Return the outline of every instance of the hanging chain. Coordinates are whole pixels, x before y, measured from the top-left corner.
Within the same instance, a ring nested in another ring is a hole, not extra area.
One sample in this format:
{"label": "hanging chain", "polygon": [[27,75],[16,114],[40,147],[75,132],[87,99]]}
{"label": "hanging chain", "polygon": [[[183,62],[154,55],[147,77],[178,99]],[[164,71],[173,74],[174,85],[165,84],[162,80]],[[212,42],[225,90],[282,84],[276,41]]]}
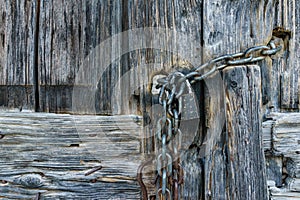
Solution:
{"label": "hanging chain", "polygon": [[[219,70],[221,70],[228,66],[249,64],[263,60],[267,57],[275,54],[281,50],[282,46],[276,46],[274,40],[271,40],[268,45],[258,46],[252,47],[241,53],[229,54],[223,55],[213,59],[206,63],[196,68],[187,74],[178,71],[170,73],[167,77],[158,79],[158,88],[160,88],[159,98],[159,102],[163,107],[161,116],[157,121],[155,138],[156,138],[156,146],[161,148],[156,151],[156,163],[157,177],[154,183],[157,187],[156,194],[149,199],[172,200],[178,200],[180,197],[180,190],[184,181],[184,171],[180,164],[180,152],[182,136],[182,133],[180,129],[180,121],[182,109],[182,96],[187,92],[189,83],[191,84],[204,79]],[[148,193],[142,179],[142,171],[146,164],[145,163],[140,166],[138,173],[138,181],[141,186],[144,200],[148,200]],[[152,163],[153,158],[151,161],[146,161],[147,164]]]}

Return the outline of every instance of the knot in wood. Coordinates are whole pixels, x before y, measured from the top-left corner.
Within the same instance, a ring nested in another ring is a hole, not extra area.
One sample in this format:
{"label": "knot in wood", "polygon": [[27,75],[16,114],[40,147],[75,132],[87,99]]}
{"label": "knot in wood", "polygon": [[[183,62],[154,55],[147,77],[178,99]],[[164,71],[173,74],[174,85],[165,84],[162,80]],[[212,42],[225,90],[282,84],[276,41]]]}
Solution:
{"label": "knot in wood", "polygon": [[232,88],[236,88],[238,84],[236,81],[231,81],[230,85],[231,85]]}
{"label": "knot in wood", "polygon": [[41,176],[37,174],[27,174],[29,175],[24,175],[20,177],[17,179],[17,183],[22,185],[22,186],[30,188],[38,188],[42,186],[43,185],[43,181]]}

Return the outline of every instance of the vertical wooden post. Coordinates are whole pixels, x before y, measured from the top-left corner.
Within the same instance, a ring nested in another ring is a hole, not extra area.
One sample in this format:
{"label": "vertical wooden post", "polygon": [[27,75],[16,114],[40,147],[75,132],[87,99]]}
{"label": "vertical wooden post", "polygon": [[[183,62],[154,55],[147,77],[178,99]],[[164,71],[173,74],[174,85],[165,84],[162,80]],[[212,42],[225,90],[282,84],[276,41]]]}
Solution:
{"label": "vertical wooden post", "polygon": [[262,144],[261,117],[261,78],[259,66],[253,65],[230,67],[224,70],[224,81],[226,100],[226,143],[224,151],[227,152],[227,160],[226,164],[227,178],[227,184],[226,193],[228,199],[242,199],[246,200],[257,199],[267,199],[267,189],[265,171],[265,161]]}
{"label": "vertical wooden post", "polygon": [[[249,104],[243,104],[243,108],[233,107],[233,110],[227,110],[226,123],[222,134],[217,135],[212,124],[215,120],[215,96],[209,93],[205,99],[205,106],[207,111],[205,113],[207,123],[205,133],[210,138],[205,149],[205,154],[202,158],[204,161],[204,173],[203,188],[205,195],[202,199],[249,199],[251,196],[244,198],[238,198],[245,193],[241,188],[250,187],[251,195],[260,195],[264,197],[260,190],[254,189],[246,178],[244,183],[241,178],[239,182],[235,182],[235,178],[240,178],[243,176],[252,176],[256,170],[255,165],[263,170],[264,161],[257,158],[263,158],[263,154],[255,155],[259,150],[252,152],[248,149],[242,151],[236,149],[245,138],[245,134],[237,134],[241,131],[245,131],[246,135],[251,135],[251,125],[245,122],[251,122],[251,116],[260,108],[252,105],[248,108]],[[203,2],[203,58],[204,63],[205,62],[221,54],[240,52],[254,45],[264,45],[268,43],[272,37],[272,24],[274,16],[274,7],[275,1],[246,1],[240,2],[221,0],[210,0]],[[225,92],[227,105],[238,106],[235,104],[237,100],[250,101],[248,98],[252,97],[253,90],[249,90],[250,77],[239,75],[247,85],[243,85],[242,79],[236,81],[237,86],[235,90],[240,87],[247,88],[243,92],[237,93],[230,93],[230,91],[235,91],[231,87],[230,82],[226,82],[230,73],[228,70],[234,70],[232,68],[224,70],[224,86],[228,86]],[[249,164],[248,169],[243,168],[243,166],[239,166],[237,160],[246,158],[251,160],[244,162],[250,162],[256,155],[256,163]],[[227,128],[229,131],[234,122],[239,129],[234,129],[236,132],[229,132],[235,135],[234,140],[225,134]],[[265,62],[260,62],[259,65],[264,70],[271,68],[271,60]],[[244,122],[248,126],[240,125],[239,116]],[[231,170],[231,174],[227,174],[230,165],[235,167]],[[229,146],[228,141],[234,141],[233,146]],[[261,145],[252,143],[259,142],[259,141],[251,141],[251,145]],[[229,119],[236,120],[228,124]],[[233,118],[227,118],[230,113]],[[262,80],[266,82],[265,75]],[[247,70],[242,73],[247,75]],[[261,184],[263,189],[266,184]],[[255,199],[267,199],[265,198],[252,198]],[[255,92],[261,92],[257,88]],[[247,114],[243,113],[246,110],[248,110]],[[259,133],[255,132],[257,138]],[[229,165],[231,159],[233,163]],[[249,75],[254,73],[250,71]],[[241,113],[233,113],[239,111]],[[211,135],[215,135],[214,139]],[[253,179],[259,178],[255,176]],[[256,108],[257,110],[250,110]],[[245,172],[247,169],[249,173]]]}

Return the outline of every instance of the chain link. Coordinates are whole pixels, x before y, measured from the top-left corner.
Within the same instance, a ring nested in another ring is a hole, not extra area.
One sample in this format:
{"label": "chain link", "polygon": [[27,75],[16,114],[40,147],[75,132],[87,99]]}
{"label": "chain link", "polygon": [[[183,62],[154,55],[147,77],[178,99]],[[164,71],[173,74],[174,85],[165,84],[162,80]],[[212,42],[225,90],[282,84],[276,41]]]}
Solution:
{"label": "chain link", "polygon": [[[176,200],[180,199],[180,189],[184,181],[184,171],[180,164],[180,154],[182,137],[182,133],[180,129],[180,121],[182,109],[182,95],[187,93],[189,83],[193,84],[198,81],[203,80],[217,71],[229,66],[248,64],[263,60],[267,57],[275,54],[281,50],[282,46],[276,46],[273,40],[271,40],[268,45],[256,46],[249,48],[243,52],[223,55],[213,59],[197,67],[188,73],[186,74],[176,71],[163,78],[158,79],[158,88],[160,88],[159,98],[159,102],[162,106],[162,116],[158,119],[156,129],[156,145],[161,147],[160,151],[157,152],[156,161],[156,165],[157,177],[154,182],[157,186],[156,195],[156,199],[170,200],[172,199]],[[147,191],[141,177],[142,169],[140,166],[138,174],[138,181],[141,186],[144,200],[148,200]],[[152,195],[151,199],[155,199]]]}
{"label": "chain link", "polygon": [[[206,78],[215,72],[224,68],[228,66],[248,64],[256,62],[263,60],[267,57],[275,54],[281,50],[282,46],[276,46],[272,39],[269,44],[261,46],[256,46],[249,48],[243,52],[232,54],[228,54],[220,56],[211,60],[210,61],[199,66],[187,74],[182,74],[179,72],[174,72],[165,77],[158,80],[158,84],[162,91],[166,90],[167,87],[172,88],[168,104],[171,104],[174,95],[176,94],[176,98],[182,95],[184,90],[185,86],[183,85],[185,80],[189,80],[191,84]],[[175,85],[174,83],[179,74],[181,78],[177,79],[177,83]],[[177,91],[173,88],[179,87],[181,88]]]}

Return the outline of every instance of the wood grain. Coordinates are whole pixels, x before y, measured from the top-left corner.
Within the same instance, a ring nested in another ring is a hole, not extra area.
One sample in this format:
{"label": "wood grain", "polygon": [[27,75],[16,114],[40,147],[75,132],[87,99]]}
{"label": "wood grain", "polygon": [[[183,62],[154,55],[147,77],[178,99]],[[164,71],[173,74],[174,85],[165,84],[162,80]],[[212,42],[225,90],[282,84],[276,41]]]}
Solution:
{"label": "wood grain", "polygon": [[35,63],[34,58],[34,54],[36,46],[35,42],[36,18],[36,6],[37,1],[32,1],[23,0],[19,1],[0,1],[0,34],[1,38],[0,43],[0,94],[1,97],[0,102],[0,106],[15,108],[21,108],[34,110],[35,106],[35,98],[34,83],[35,79],[34,74],[34,67]]}
{"label": "wood grain", "polygon": [[300,20],[300,8],[299,3],[295,0],[289,1],[281,0],[277,0],[275,7],[275,12],[274,27],[278,27],[283,30],[281,36],[280,36],[283,41],[284,45],[284,52],[281,59],[275,59],[273,66],[278,71],[274,73],[276,77],[270,77],[277,80],[280,75],[280,84],[276,89],[280,89],[280,108],[285,111],[299,111],[299,84],[300,86],[299,77],[299,65],[300,61],[299,52],[300,38],[299,40],[300,30],[299,26]]}
{"label": "wood grain", "polygon": [[[202,1],[170,2],[150,1],[146,3],[132,0],[122,1],[97,1],[93,0],[65,2],[57,1],[27,1],[23,0],[15,2],[1,1],[1,43],[0,47],[1,57],[0,71],[1,75],[0,91],[3,97],[0,102],[2,106],[16,108],[22,107],[33,110],[35,106],[42,111],[59,112],[72,112],[72,92],[77,71],[94,48],[106,39],[114,35],[133,28],[151,27],[172,28],[189,35],[195,42],[191,44],[183,40],[177,45],[172,46],[169,50],[176,52],[176,48],[192,49],[191,58],[207,60],[217,55],[236,52],[253,45],[259,45],[267,44],[272,36],[272,30],[276,28],[275,34],[284,48],[280,54],[261,63],[263,84],[262,89],[264,109],[266,112],[284,110],[298,110],[299,98],[299,58],[298,54],[299,40],[299,7],[296,1],[277,0],[267,1],[243,2],[211,1],[202,3]],[[96,109],[99,114],[120,113],[127,114],[128,109],[133,113],[143,113],[143,100],[142,95],[135,95],[145,93],[143,89],[139,92],[131,87],[121,89],[122,95],[129,99],[127,103],[119,102],[116,112],[110,103],[112,92],[112,85],[119,84],[118,80],[130,69],[137,68],[136,72],[130,77],[130,84],[135,85],[141,85],[148,84],[154,72],[167,67],[162,64],[160,68],[150,63],[149,69],[138,69],[141,62],[151,63],[150,60],[170,65],[178,63],[178,56],[165,52],[163,58],[161,52],[147,49],[133,52],[121,56],[118,60],[111,60],[111,64],[99,84]],[[107,57],[116,53],[120,53],[122,48],[133,42],[144,43],[129,35],[128,40],[121,41],[121,45],[112,43],[107,50]],[[143,59],[139,59],[139,54],[144,54]],[[14,90],[22,94],[16,96]],[[139,79],[142,73],[145,79]],[[99,56],[93,60],[99,60]],[[201,45],[204,45],[203,52]],[[205,28],[200,27],[205,24]]]}
{"label": "wood grain", "polygon": [[[239,52],[256,45],[264,45],[268,43],[272,37],[272,23],[274,16],[274,7],[275,1],[239,1],[214,0],[210,1],[205,1],[203,5],[203,63],[213,58],[223,54]],[[262,199],[266,198],[264,191],[266,191],[266,184],[261,178],[261,188],[252,187],[241,193],[235,193],[232,188],[237,182],[232,181],[226,182],[232,178],[225,176],[229,166],[229,153],[227,150],[227,136],[222,135],[231,127],[226,126],[222,133],[223,124],[213,124],[217,121],[223,121],[214,112],[219,111],[226,106],[222,102],[222,94],[217,97],[215,93],[224,91],[221,86],[217,82],[219,78],[216,74],[213,78],[204,81],[208,83],[215,83],[213,89],[206,89],[205,105],[206,129],[204,133],[209,142],[205,149],[205,165],[204,170],[205,172],[203,185],[205,193],[204,199],[216,198],[219,199],[233,199],[239,197],[243,199],[250,198],[252,194],[246,197],[238,196],[249,192],[257,190],[254,195]],[[264,70],[272,65],[271,60],[267,59],[266,61],[257,63],[261,68],[261,80],[257,80],[255,84],[264,83],[262,87],[262,101],[265,97],[265,86],[267,87]],[[261,93],[261,88],[256,91],[248,91],[244,88],[248,85],[243,73],[240,73],[235,84],[239,85],[240,81],[244,81],[245,86],[240,86],[250,93],[254,92]],[[227,103],[234,102],[242,96],[232,96],[232,99],[225,99],[223,102]],[[242,112],[247,109],[251,110],[253,105],[245,104],[243,108],[235,108]],[[236,116],[228,116],[226,115],[227,124]],[[248,115],[251,124],[253,120],[260,120],[258,115],[254,119]],[[225,96],[232,89],[229,83]],[[256,156],[263,158],[259,149]],[[240,141],[232,147],[232,151],[239,145]],[[257,165],[255,170],[262,169],[262,165]],[[225,116],[226,112],[230,111],[221,111],[221,115]],[[240,174],[238,175],[242,180],[247,182],[247,178],[243,179]],[[257,121],[256,128],[260,128],[259,121]],[[263,113],[267,112],[267,108],[263,107]],[[220,127],[221,130],[216,131],[214,127]],[[259,77],[249,72],[252,77]],[[225,83],[229,81],[223,76]],[[232,176],[237,175],[232,171]],[[253,141],[252,144],[260,140]],[[235,139],[240,138],[241,134]],[[232,159],[236,160],[234,155]],[[250,158],[254,158],[246,154]],[[235,124],[232,125],[240,126]],[[265,102],[260,103],[265,104]]]}
{"label": "wood grain", "polygon": [[[50,112],[112,115],[110,114],[137,114],[143,116],[143,138],[140,145],[140,153],[152,154],[157,148],[153,141],[153,133],[160,108],[157,104],[157,95],[151,95],[153,77],[180,69],[188,70],[219,55],[238,52],[255,45],[266,45],[274,35],[283,48],[279,54],[260,62],[262,110],[263,118],[267,121],[270,111],[299,111],[299,28],[300,10],[297,0],[242,1],[210,0],[170,1],[152,0],[147,2],[135,0],[113,1],[82,0],[66,1],[20,0],[18,1],[0,1],[0,106],[5,109],[12,108]],[[187,121],[191,128],[198,127],[195,138],[193,133],[187,137],[186,143],[191,145],[189,149],[183,153],[183,165],[186,171],[186,182],[182,195],[188,199],[235,198],[248,194],[254,198],[264,198],[265,181],[257,178],[259,189],[241,172],[236,160],[241,158],[236,151],[241,147],[246,159],[240,166],[249,165],[252,170],[248,175],[252,174],[262,167],[264,162],[260,153],[261,137],[249,139],[251,146],[243,147],[244,135],[237,135],[246,128],[236,129],[237,138],[228,134],[233,126],[240,127],[239,123],[245,122],[245,128],[249,125],[241,113],[238,121],[232,110],[225,110],[226,95],[231,94],[228,108],[234,107],[241,96],[231,92],[233,84],[227,82],[233,76],[224,71],[224,83],[228,85],[225,91],[217,73],[203,82],[196,84],[192,88],[197,97],[199,110],[195,109],[201,119]],[[291,186],[286,191],[286,196],[295,197],[299,187],[298,164],[294,167],[294,163],[299,163],[296,151],[289,149],[289,145],[298,148],[295,140],[297,125],[289,123],[293,130],[277,124],[275,118],[263,124],[262,138],[267,157],[268,177],[273,177],[276,187],[284,187],[283,183]],[[249,94],[259,94],[258,90],[253,91],[251,87],[259,82],[255,71],[248,70],[250,77],[244,77],[245,68],[237,67],[240,72],[239,80],[247,90],[241,92],[246,102],[245,107],[236,109],[236,113],[251,109],[258,113],[260,105],[249,104]],[[18,127],[17,141],[22,142],[34,141],[29,130],[36,132],[36,123],[48,127],[52,119],[42,120],[38,117],[38,122],[29,120],[27,125]],[[111,37],[120,33],[146,27],[159,31],[146,38],[138,32],[131,32],[116,42],[109,41],[104,53],[100,54],[96,47]],[[44,190],[24,190],[20,187],[10,187],[11,181],[4,179],[2,183],[11,198],[20,198],[19,191],[27,197],[31,198],[40,193],[43,199]],[[43,175],[26,172],[25,176],[18,175],[19,185],[30,182],[38,188]],[[129,178],[120,175],[120,177],[100,177],[100,182],[124,181],[124,187],[130,188],[132,198],[138,198],[137,186],[130,187],[126,185]],[[70,149],[81,149],[81,145],[72,137],[67,139],[69,147],[55,152],[56,146],[50,142],[49,147],[55,156]],[[85,122],[79,125],[85,133],[85,125],[91,125],[90,132],[97,132],[98,128],[89,123],[95,123],[94,119],[79,117],[79,121]],[[260,119],[256,113],[245,113],[250,118],[256,133],[260,128]],[[46,143],[56,135],[48,128],[49,136],[45,136],[35,141]],[[98,146],[87,138],[85,149],[92,151]],[[20,166],[26,166],[37,161],[22,161],[25,154],[17,154],[17,149],[13,154],[22,157]],[[115,140],[123,148],[121,134],[113,132]],[[281,198],[285,192],[281,190],[277,193],[271,191],[272,198]],[[14,148],[14,141],[12,138],[7,145],[6,152]],[[75,193],[62,189],[61,197]],[[226,126],[218,124],[220,119],[227,120]],[[23,119],[16,116],[27,114],[20,113],[15,116],[18,124]],[[237,172],[227,173],[232,167],[238,167]],[[256,166],[248,164],[252,159],[260,164]],[[65,180],[59,179],[64,187],[69,187]],[[253,155],[248,148],[258,147]],[[98,186],[90,190],[98,194]],[[7,135],[2,135],[0,141],[7,139]],[[133,49],[138,46],[145,46],[145,49]],[[249,190],[242,183],[250,183]],[[92,188],[91,182],[83,187]],[[281,181],[280,174],[284,174],[284,182]],[[97,164],[90,169],[84,168],[86,174]],[[83,78],[83,82],[75,82],[79,78]],[[134,152],[138,151],[134,146],[130,148]],[[7,155],[7,161],[15,159]],[[74,125],[66,132],[75,130]],[[108,60],[110,64],[106,66],[104,60]],[[83,76],[78,74],[81,67]],[[128,52],[123,52],[124,49],[132,49]],[[241,175],[239,179],[235,179],[237,174]],[[55,130],[62,128],[55,125]],[[73,168],[66,168],[72,173]],[[241,185],[241,190],[234,191]],[[12,130],[17,127],[11,124]],[[115,198],[126,198],[122,195]],[[188,127],[185,132],[192,131]],[[48,155],[43,149],[42,154]],[[87,177],[79,178],[85,181]],[[284,131],[291,131],[289,135]],[[50,197],[55,190],[51,190]],[[64,143],[59,141],[58,146]],[[232,148],[228,147],[230,141]],[[56,119],[54,124],[59,123]],[[235,120],[236,124],[230,121]]]}
{"label": "wood grain", "polygon": [[261,131],[261,83],[260,68],[257,66],[250,65],[246,66],[225,68],[224,73],[224,82],[226,90],[226,131],[228,139],[224,151],[228,151],[227,158],[227,179],[230,180],[229,186],[226,190],[227,199],[267,199],[267,186],[265,178],[266,174],[265,169],[265,161],[263,151]]}
{"label": "wood grain", "polygon": [[97,116],[81,116],[61,115],[38,113],[29,113],[1,112],[0,117],[0,131],[1,135],[0,146],[1,146],[0,193],[1,198],[8,199],[32,199],[40,193],[40,199],[140,199],[140,189],[136,181],[136,171],[143,159],[143,154],[141,154],[141,119],[137,116],[117,116],[113,117]]}
{"label": "wood grain", "polygon": [[266,168],[267,168],[267,176],[269,184],[270,195],[271,199],[277,200],[278,199],[295,199],[300,198],[300,187],[299,183],[300,173],[300,160],[299,156],[300,150],[300,136],[299,132],[300,124],[300,113],[272,113],[268,116],[269,120],[264,122],[263,124],[272,124],[271,129],[265,126],[263,128],[268,130],[263,132],[263,134],[266,134],[265,138],[270,138],[270,141],[267,142],[271,144],[271,148],[266,151],[267,159],[268,160]]}

